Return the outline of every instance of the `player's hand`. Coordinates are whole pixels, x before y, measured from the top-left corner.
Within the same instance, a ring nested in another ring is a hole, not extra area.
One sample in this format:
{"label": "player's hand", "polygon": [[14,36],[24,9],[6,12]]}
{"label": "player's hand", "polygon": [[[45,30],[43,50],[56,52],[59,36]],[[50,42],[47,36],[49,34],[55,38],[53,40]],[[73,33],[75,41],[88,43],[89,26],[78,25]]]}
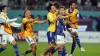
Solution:
{"label": "player's hand", "polygon": [[68,23],[65,21],[62,23],[65,25]]}
{"label": "player's hand", "polygon": [[60,18],[61,15],[57,15],[57,19]]}
{"label": "player's hand", "polygon": [[17,19],[18,21],[20,18],[20,16],[18,16]]}
{"label": "player's hand", "polygon": [[37,22],[39,19],[38,15],[35,19]]}
{"label": "player's hand", "polygon": [[73,24],[71,22],[67,22],[69,24]]}

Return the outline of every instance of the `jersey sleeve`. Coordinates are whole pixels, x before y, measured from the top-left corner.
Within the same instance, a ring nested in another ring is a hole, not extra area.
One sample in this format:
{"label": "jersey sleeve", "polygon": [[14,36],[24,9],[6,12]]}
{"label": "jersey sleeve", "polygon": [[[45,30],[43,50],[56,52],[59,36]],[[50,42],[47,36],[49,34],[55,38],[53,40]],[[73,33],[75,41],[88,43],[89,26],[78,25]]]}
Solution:
{"label": "jersey sleeve", "polygon": [[9,24],[12,26],[15,27],[21,27],[21,24],[14,22],[13,22]]}
{"label": "jersey sleeve", "polygon": [[32,24],[36,24],[36,21],[33,21]]}
{"label": "jersey sleeve", "polygon": [[48,13],[47,18],[51,23],[54,19],[54,18],[55,17],[51,16],[51,14],[49,14]]}
{"label": "jersey sleeve", "polygon": [[23,17],[22,23],[25,24],[26,23],[26,19],[24,18]]}

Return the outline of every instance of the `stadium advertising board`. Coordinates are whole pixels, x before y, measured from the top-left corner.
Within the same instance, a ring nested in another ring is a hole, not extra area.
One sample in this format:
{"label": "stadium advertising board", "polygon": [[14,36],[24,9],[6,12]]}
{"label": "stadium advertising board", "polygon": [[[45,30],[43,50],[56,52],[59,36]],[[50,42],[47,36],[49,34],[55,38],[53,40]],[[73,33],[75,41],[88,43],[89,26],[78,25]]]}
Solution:
{"label": "stadium advertising board", "polygon": [[[79,33],[79,37],[82,43],[100,43],[100,32],[79,32],[78,35]],[[46,31],[39,31],[38,34],[38,38],[39,42],[47,42],[48,40],[47,41]],[[71,38],[69,33],[67,32],[65,33],[66,35],[65,41],[68,42],[72,42],[72,38]]]}

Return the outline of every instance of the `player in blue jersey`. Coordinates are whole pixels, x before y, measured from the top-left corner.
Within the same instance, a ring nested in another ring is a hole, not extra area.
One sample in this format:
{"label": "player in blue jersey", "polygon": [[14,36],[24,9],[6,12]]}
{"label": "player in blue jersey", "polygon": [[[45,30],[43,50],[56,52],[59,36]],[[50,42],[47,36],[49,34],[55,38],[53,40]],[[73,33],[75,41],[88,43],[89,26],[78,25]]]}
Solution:
{"label": "player in blue jersey", "polygon": [[[56,44],[60,45],[58,44],[63,44],[63,46],[61,46],[61,47],[58,51],[58,55],[61,56],[68,56],[68,54],[67,54],[65,46],[64,47],[65,41],[65,36],[64,31],[66,30],[66,26],[63,24],[64,20],[64,18],[68,18],[65,13],[65,8],[62,6],[60,6],[58,14],[60,15],[60,17],[57,21],[56,34],[57,34],[56,43]],[[63,49],[62,50],[62,48],[63,48]]]}

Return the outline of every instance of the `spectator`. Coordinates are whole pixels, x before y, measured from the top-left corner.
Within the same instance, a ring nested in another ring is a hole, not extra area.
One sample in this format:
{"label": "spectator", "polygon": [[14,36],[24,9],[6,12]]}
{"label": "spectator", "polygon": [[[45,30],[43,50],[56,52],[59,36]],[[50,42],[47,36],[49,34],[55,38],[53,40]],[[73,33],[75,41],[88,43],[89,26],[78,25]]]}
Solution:
{"label": "spectator", "polygon": [[97,22],[96,28],[98,32],[99,30],[100,32],[100,15],[99,18],[98,16],[96,20]]}
{"label": "spectator", "polygon": [[34,7],[34,2],[36,1],[32,0],[27,0],[28,9],[33,9]]}

